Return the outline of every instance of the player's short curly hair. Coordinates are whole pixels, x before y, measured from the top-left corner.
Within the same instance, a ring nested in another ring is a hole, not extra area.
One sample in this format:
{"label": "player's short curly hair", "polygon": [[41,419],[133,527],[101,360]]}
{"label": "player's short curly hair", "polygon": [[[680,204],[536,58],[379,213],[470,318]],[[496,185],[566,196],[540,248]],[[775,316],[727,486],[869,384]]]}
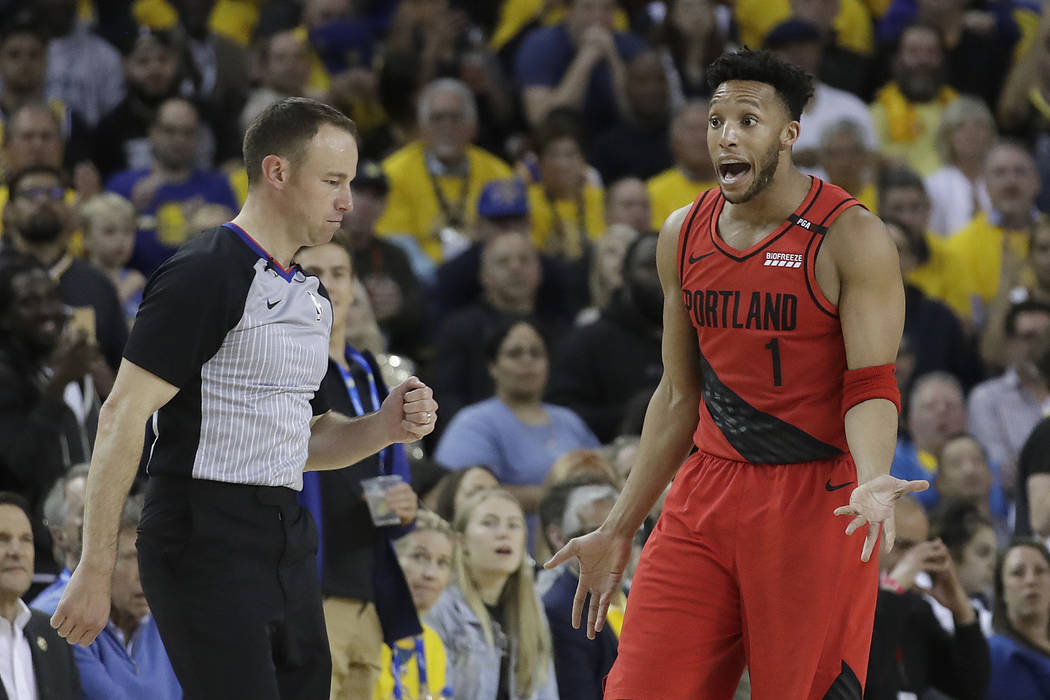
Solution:
{"label": "player's short curly hair", "polygon": [[806,104],[812,96],[814,91],[813,77],[800,68],[782,61],[769,51],[744,48],[738,50],[725,52],[710,65],[707,74],[707,80],[712,92],[724,82],[734,80],[755,81],[771,85],[787,108],[793,120],[799,120]]}

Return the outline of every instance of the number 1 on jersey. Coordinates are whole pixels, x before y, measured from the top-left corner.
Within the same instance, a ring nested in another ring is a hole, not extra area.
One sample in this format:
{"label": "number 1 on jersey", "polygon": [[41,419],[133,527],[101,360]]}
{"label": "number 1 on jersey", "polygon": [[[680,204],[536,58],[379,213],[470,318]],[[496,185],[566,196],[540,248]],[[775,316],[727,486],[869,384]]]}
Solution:
{"label": "number 1 on jersey", "polygon": [[771,351],[772,358],[773,380],[773,384],[778,387],[782,385],[781,364],[778,338],[774,337],[764,348]]}

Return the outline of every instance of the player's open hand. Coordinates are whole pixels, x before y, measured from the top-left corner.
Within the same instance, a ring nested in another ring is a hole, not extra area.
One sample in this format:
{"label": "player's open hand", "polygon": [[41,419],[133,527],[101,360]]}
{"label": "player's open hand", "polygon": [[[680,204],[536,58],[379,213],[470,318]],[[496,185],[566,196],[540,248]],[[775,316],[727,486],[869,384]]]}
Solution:
{"label": "player's open hand", "polygon": [[110,575],[88,568],[83,562],[74,572],[50,621],[51,626],[70,644],[80,644],[85,647],[89,646],[109,621],[111,609],[110,586]]}
{"label": "player's open hand", "polygon": [[883,535],[883,548],[888,553],[892,548],[895,537],[894,511],[897,500],[904,494],[923,491],[929,487],[929,482],[925,480],[907,481],[887,475],[881,475],[853,489],[851,494],[849,504],[838,508],[834,511],[835,515],[854,515],[845,531],[847,535],[851,535],[866,524],[868,529],[861,555],[861,560],[867,562],[875,548],[881,528]]}
{"label": "player's open hand", "polygon": [[436,422],[438,405],[433,396],[433,390],[413,375],[392,390],[382,404],[381,411],[385,412],[390,429],[391,441],[397,443],[412,442],[422,438],[433,431]]}
{"label": "player's open hand", "polygon": [[592,640],[603,627],[611,600],[619,586],[631,554],[632,538],[611,535],[599,529],[589,534],[572,539],[543,566],[550,569],[575,557],[579,560],[579,580],[573,603],[572,624],[576,630],[580,627],[583,608],[590,593],[590,602],[587,623],[587,637]]}

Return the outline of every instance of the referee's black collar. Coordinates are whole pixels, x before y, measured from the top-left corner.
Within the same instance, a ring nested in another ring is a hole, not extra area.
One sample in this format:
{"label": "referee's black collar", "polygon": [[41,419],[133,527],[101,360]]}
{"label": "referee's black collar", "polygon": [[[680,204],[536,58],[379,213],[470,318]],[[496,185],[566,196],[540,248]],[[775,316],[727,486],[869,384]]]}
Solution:
{"label": "referee's black collar", "polygon": [[241,227],[235,223],[231,222],[226,222],[223,226],[233,232],[251,249],[261,258],[267,261],[266,269],[271,270],[276,274],[288,282],[293,280],[297,272],[302,272],[302,268],[298,264],[293,261],[290,268],[286,268],[282,265],[271,255],[249,234]]}

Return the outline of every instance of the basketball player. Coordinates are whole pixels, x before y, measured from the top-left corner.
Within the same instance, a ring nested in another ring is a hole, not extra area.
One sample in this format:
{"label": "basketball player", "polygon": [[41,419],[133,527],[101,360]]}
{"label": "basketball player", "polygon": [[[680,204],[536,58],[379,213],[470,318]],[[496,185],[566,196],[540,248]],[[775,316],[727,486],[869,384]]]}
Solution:
{"label": "basketball player", "polygon": [[[664,289],[663,377],[648,407],[635,468],[613,511],[597,531],[569,542],[546,566],[579,557],[581,572],[572,618],[577,627],[589,592],[588,636],[600,629],[630,553],[631,538],[670,479],[678,473],[657,526],[645,548],[633,582],[616,663],[607,678],[606,699],[685,698],[711,700],[731,697],[746,663],[756,700],[861,699],[877,592],[876,562],[869,560],[881,532],[884,548],[893,546],[893,504],[904,493],[927,488],[926,482],[905,482],[887,475],[895,447],[899,397],[893,365],[903,326],[904,296],[895,249],[880,221],[839,188],[802,174],[792,164],[791,149],[799,134],[799,117],[812,92],[812,77],[766,53],[743,50],[722,55],[708,70],[712,95],[707,134],[720,185],[669,216],[658,238],[658,265]],[[867,534],[860,552],[847,536],[863,528]]]}

